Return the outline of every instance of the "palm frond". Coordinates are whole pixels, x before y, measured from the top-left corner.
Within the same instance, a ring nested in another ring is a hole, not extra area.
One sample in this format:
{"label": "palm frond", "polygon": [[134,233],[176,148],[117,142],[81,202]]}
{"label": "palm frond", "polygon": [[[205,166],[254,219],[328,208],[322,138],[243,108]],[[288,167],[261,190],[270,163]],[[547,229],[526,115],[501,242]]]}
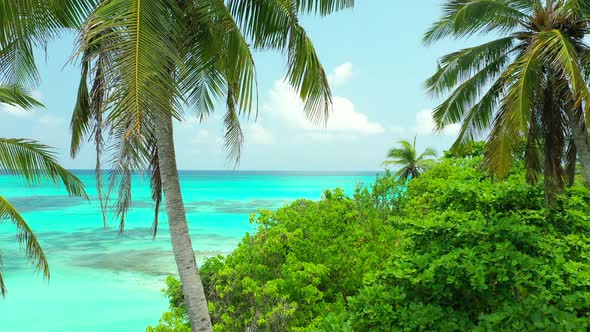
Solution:
{"label": "palm frond", "polygon": [[277,0],[263,1],[228,0],[228,7],[247,37],[252,39],[254,48],[271,49],[282,51],[287,51],[288,62],[287,67],[287,80],[305,102],[305,108],[308,118],[317,123],[325,123],[329,114],[332,98],[326,74],[313,45],[302,26],[299,24],[297,3],[293,1],[283,1]]}
{"label": "palm frond", "polygon": [[27,91],[23,89],[19,86],[15,85],[8,86],[0,84],[0,104],[5,104],[13,106],[18,106],[25,110],[31,110],[35,107],[43,107],[43,104],[42,104],[30,95]]}
{"label": "palm frond", "polygon": [[235,104],[233,97],[232,89],[230,88],[228,93],[227,102],[227,111],[224,120],[225,136],[224,134],[225,146],[228,152],[227,159],[228,163],[233,163],[234,167],[240,162],[241,150],[243,144],[244,138],[243,132],[241,128],[239,117],[236,111]]}
{"label": "palm frond", "polygon": [[39,42],[47,40],[56,34],[59,27],[56,21],[49,1],[29,0],[14,1],[6,0],[0,1],[0,48],[3,48],[12,42],[16,39],[20,39],[31,40]]}
{"label": "palm frond", "polygon": [[154,219],[152,225],[152,235],[154,239],[157,235],[159,224],[159,212],[163,197],[163,187],[162,180],[160,172],[160,167],[157,144],[154,136],[148,146],[148,151],[150,155],[149,166],[149,173],[151,193],[151,197],[155,204],[154,213]]}
{"label": "palm frond", "polygon": [[0,80],[12,85],[27,86],[34,86],[39,82],[40,78],[34,57],[33,44],[27,40],[16,40],[2,48],[0,48]]}
{"label": "palm frond", "polygon": [[80,23],[88,14],[95,5],[98,0],[21,0],[17,1],[7,0],[0,0],[0,77],[11,83],[23,85],[30,83],[37,84],[39,78],[34,59],[33,47],[45,47],[48,41],[58,36],[63,29],[70,28],[78,28]]}
{"label": "palm frond", "polygon": [[48,2],[51,14],[55,17],[56,24],[60,27],[73,29],[77,29],[82,25],[84,21],[100,1],[101,0],[48,0]]}
{"label": "palm frond", "polygon": [[499,104],[501,103],[504,92],[505,85],[503,79],[499,78],[480,99],[476,104],[472,106],[462,119],[462,124],[458,135],[452,149],[456,149],[463,144],[474,141],[482,135],[486,130],[492,126],[493,119]]}
{"label": "palm frond", "polygon": [[530,110],[534,107],[534,103],[540,94],[543,59],[543,46],[534,44],[509,66],[503,74],[501,79],[506,88],[506,95],[501,104],[500,109],[494,121],[494,127],[491,131],[485,153],[487,166],[497,177],[502,178],[506,176],[512,164],[513,154],[518,138],[522,139],[530,120]]}
{"label": "palm frond", "polygon": [[188,31],[198,31],[186,37],[188,48],[185,64],[180,74],[184,95],[187,95],[192,105],[198,107],[197,111],[201,119],[213,110],[213,100],[221,100],[228,92],[227,86],[231,85],[237,113],[250,115],[253,110],[257,111],[256,80],[256,70],[250,46],[242,34],[236,22],[222,0],[211,0],[201,2],[199,7],[187,9]]}
{"label": "palm frond", "polygon": [[298,12],[305,14],[318,14],[322,16],[325,16],[341,10],[350,8],[354,7],[354,0],[295,0]]}
{"label": "palm frond", "polygon": [[505,68],[509,60],[509,56],[505,55],[488,64],[479,71],[475,73],[458,86],[454,90],[447,99],[433,109],[433,116],[436,126],[436,130],[442,130],[448,125],[461,122],[464,118],[466,113],[478,103],[477,99],[482,95],[482,91],[489,87],[490,83],[497,80],[498,76]]}
{"label": "palm frond", "polygon": [[[162,95],[161,91],[170,91],[174,96],[179,94],[170,74],[171,64],[182,63],[179,52],[172,38],[179,30],[175,17],[180,14],[176,2],[169,0],[163,1],[122,0],[102,2],[92,14],[86,23],[80,43],[80,52],[99,52],[107,57],[106,66],[103,70],[105,75],[116,75],[117,80],[106,80],[110,84],[104,88],[110,92],[109,101],[110,111],[106,121],[113,125],[132,123],[128,130],[127,136],[140,133],[142,124],[147,121],[145,114],[148,110],[155,114],[173,114],[176,118],[180,118],[177,105],[172,105],[167,93]],[[90,59],[95,59],[99,55],[95,54]]]}
{"label": "palm frond", "polygon": [[75,157],[78,153],[81,146],[91,127],[92,115],[90,98],[90,94],[88,90],[88,84],[90,65],[89,61],[82,61],[81,77],[78,90],[76,102],[70,123],[71,135],[70,153],[71,157]]}
{"label": "palm frond", "polygon": [[[427,91],[434,96],[438,96],[447,93],[462,81],[475,75],[486,68],[496,68],[498,66],[491,67],[494,64],[505,62],[509,54],[513,51],[514,43],[514,37],[509,36],[476,46],[451,53],[441,58],[439,62],[439,68],[435,74],[428,79],[425,83]],[[493,72],[493,70],[489,69],[486,72]],[[496,72],[500,69],[495,69]]]}
{"label": "palm frond", "polygon": [[569,15],[573,14],[580,17],[587,17],[590,13],[590,2],[583,0],[566,0],[562,1],[562,5],[558,8],[557,13],[564,15]]}
{"label": "palm frond", "polygon": [[426,44],[430,44],[441,39],[448,37],[460,38],[479,33],[483,33],[496,32],[501,34],[509,32],[520,26],[522,21],[528,18],[528,14],[533,8],[529,1],[491,0],[452,0],[445,3],[443,7],[444,14],[442,18],[435,23],[425,34],[423,39]]}
{"label": "palm frond", "polygon": [[[133,135],[129,137],[126,136],[132,124],[130,123],[126,126],[116,127],[116,131],[111,132],[112,137],[111,144],[107,149],[111,156],[109,163],[110,172],[109,177],[108,190],[106,194],[106,202],[110,201],[110,197],[116,195],[114,206],[114,218],[119,219],[119,234],[122,234],[125,228],[126,217],[132,203],[132,178],[135,172],[139,172],[148,169],[146,147],[139,139],[143,135]],[[141,129],[146,131],[146,128]]]}
{"label": "palm frond", "polygon": [[83,183],[74,175],[58,164],[54,153],[50,147],[29,139],[4,138],[0,138],[0,171],[10,174],[18,175],[24,177],[29,184],[40,184],[46,181],[57,183],[62,182],[70,195],[87,198]]}
{"label": "palm frond", "polygon": [[424,151],[417,159],[418,161],[430,159],[428,158],[437,158],[438,154],[436,150],[432,148],[429,147],[424,150]]}
{"label": "palm frond", "polygon": [[[106,198],[103,191],[102,178],[102,162],[101,158],[104,148],[105,140],[104,142],[103,132],[107,131],[106,125],[103,120],[105,110],[104,108],[108,98],[105,89],[106,84],[103,72],[105,65],[105,56],[100,53],[93,69],[87,53],[82,58],[81,73],[81,77],[78,90],[78,94],[70,125],[72,136],[71,135],[70,153],[73,158],[78,154],[79,150],[85,139],[92,139],[95,146],[95,166],[97,195],[101,209],[104,228],[108,227]],[[88,82],[92,80],[92,87],[90,91],[88,89]],[[93,78],[91,74],[91,70],[94,72]]]}
{"label": "palm frond", "polygon": [[507,87],[506,96],[503,102],[503,106],[506,110],[506,114],[510,117],[511,121],[506,123],[506,125],[514,126],[516,130],[525,130],[529,116],[529,111],[533,106],[538,89],[541,83],[543,59],[542,54],[542,47],[538,45],[533,45],[528,53],[527,51],[511,65],[507,69],[503,75],[503,79]]}
{"label": "palm frond", "polygon": [[522,138],[522,134],[515,125],[509,110],[505,108],[501,108],[494,120],[494,125],[488,138],[484,153],[486,166],[490,170],[492,174],[501,179],[507,176],[513,161],[515,147],[518,145],[518,141]]}
{"label": "palm frond", "polygon": [[[7,222],[14,224],[17,230],[17,239],[19,243],[24,250],[27,257],[35,266],[36,270],[42,272],[43,276],[48,279],[50,278],[49,264],[41,246],[32,230],[20,214],[7,200],[0,196],[0,223]],[[6,289],[2,278],[1,267],[0,265],[0,294],[4,296],[6,292]]]}
{"label": "palm frond", "polygon": [[560,30],[554,29],[537,34],[540,47],[546,54],[547,62],[555,66],[558,71],[564,73],[574,93],[575,107],[585,104],[585,113],[590,115],[590,91],[586,82],[583,77],[583,74],[578,62],[579,56],[574,46],[570,40],[564,36]]}

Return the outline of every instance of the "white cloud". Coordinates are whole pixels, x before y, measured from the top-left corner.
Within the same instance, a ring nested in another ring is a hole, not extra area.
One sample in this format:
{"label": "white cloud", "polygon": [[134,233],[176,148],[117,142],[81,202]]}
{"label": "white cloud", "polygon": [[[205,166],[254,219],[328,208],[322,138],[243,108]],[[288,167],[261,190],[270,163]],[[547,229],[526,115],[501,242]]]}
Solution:
{"label": "white cloud", "polygon": [[[3,112],[7,113],[14,116],[21,117],[27,117],[32,116],[35,109],[30,110],[26,110],[20,107],[0,103],[0,111]],[[37,100],[40,100],[42,96],[40,92],[37,90],[35,90],[31,92],[31,96]]]}
{"label": "white cloud", "polygon": [[0,106],[0,111],[7,113],[14,116],[21,117],[27,117],[32,115],[31,111],[29,111],[22,109],[22,108],[10,105],[3,104],[1,105]]}
{"label": "white cloud", "polygon": [[191,141],[196,144],[206,143],[210,140],[209,137],[209,131],[206,129],[199,129],[196,134],[196,136],[192,131],[192,129],[188,134],[192,136]]}
{"label": "white cloud", "polygon": [[39,123],[44,126],[48,126],[57,127],[64,125],[66,121],[65,120],[64,118],[55,116],[53,115],[42,115],[42,116],[38,118]]}
{"label": "white cloud", "polygon": [[274,143],[274,138],[271,132],[258,123],[252,123],[247,129],[245,135],[245,139],[246,143],[252,143],[258,145],[269,145]]}
{"label": "white cloud", "polygon": [[335,86],[341,85],[349,81],[352,76],[352,63],[348,62],[340,65],[335,68],[332,73],[328,75],[330,85]]}
{"label": "white cloud", "polygon": [[209,131],[206,129],[200,129],[198,133],[198,137],[207,138],[209,135]]}
{"label": "white cloud", "polygon": [[398,136],[403,136],[408,132],[412,131],[412,130],[407,128],[401,127],[393,127],[391,128],[390,129],[391,133],[393,133],[393,135],[397,137]]}
{"label": "white cloud", "polygon": [[446,136],[450,136],[457,135],[460,129],[460,124],[454,124],[446,126],[443,130],[439,132],[435,132],[436,125],[432,115],[433,110],[429,109],[425,109],[416,113],[416,131],[418,135],[424,135],[441,134]]}
{"label": "white cloud", "polygon": [[180,121],[174,120],[175,121],[175,125],[178,125],[182,127],[183,128],[193,129],[199,125],[201,123],[200,122],[196,116],[188,116],[186,117]]}
{"label": "white cloud", "polygon": [[362,134],[374,134],[383,133],[385,130],[381,124],[369,120],[365,114],[356,111],[353,103],[349,99],[338,96],[333,97],[333,107],[326,126],[318,125],[314,124],[306,118],[303,103],[295,92],[288,84],[283,81],[276,81],[270,92],[268,101],[263,105],[263,111],[283,123],[285,126],[296,129],[303,129],[309,131],[318,131],[322,130],[332,132],[344,132]]}
{"label": "white cloud", "polygon": [[460,130],[460,124],[454,124],[446,126],[442,131],[435,131],[436,125],[434,120],[432,116],[432,109],[426,109],[420,111],[416,113],[415,119],[416,123],[414,127],[399,127],[399,126],[390,128],[390,132],[399,137],[404,136],[424,135],[435,136],[454,136],[458,134]]}
{"label": "white cloud", "polygon": [[328,130],[339,131],[350,131],[365,134],[372,134],[383,133],[385,130],[381,124],[375,122],[371,122],[365,114],[355,111],[355,105],[348,99],[343,97],[335,96],[333,99],[333,111],[328,120],[327,127]]}

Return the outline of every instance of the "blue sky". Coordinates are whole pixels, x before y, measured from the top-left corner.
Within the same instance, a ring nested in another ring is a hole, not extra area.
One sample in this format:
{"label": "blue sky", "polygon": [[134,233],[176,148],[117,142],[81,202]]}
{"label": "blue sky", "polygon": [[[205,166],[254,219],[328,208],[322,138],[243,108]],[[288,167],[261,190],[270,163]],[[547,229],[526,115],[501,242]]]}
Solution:
{"label": "blue sky", "polygon": [[[357,0],[356,8],[324,18],[304,17],[303,23],[312,39],[331,81],[334,98],[334,111],[326,129],[315,127],[306,121],[301,110],[301,105],[288,86],[282,83],[286,67],[283,55],[274,53],[255,54],[258,72],[260,104],[258,121],[243,119],[246,141],[239,170],[334,170],[359,171],[379,169],[387,150],[402,138],[410,139],[417,134],[419,149],[430,145],[440,152],[451,145],[456,128],[449,128],[444,134],[433,134],[430,110],[438,103],[424,93],[423,82],[435,70],[437,59],[444,54],[465,46],[465,41],[447,41],[427,47],[421,43],[422,34],[441,13],[441,0],[400,1],[396,0]],[[39,57],[42,81],[34,92],[47,108],[28,114],[6,107],[0,109],[0,131],[4,137],[30,137],[56,147],[61,161],[67,168],[94,168],[93,146],[89,143],[74,161],[68,155],[69,121],[75,98],[79,75],[75,64],[66,64],[73,51],[74,35],[66,35],[49,45],[47,62],[43,55]],[[222,139],[222,117],[224,109],[220,109],[204,123],[197,122],[188,115],[183,123],[177,123],[175,127],[178,164],[181,169],[227,169]]]}

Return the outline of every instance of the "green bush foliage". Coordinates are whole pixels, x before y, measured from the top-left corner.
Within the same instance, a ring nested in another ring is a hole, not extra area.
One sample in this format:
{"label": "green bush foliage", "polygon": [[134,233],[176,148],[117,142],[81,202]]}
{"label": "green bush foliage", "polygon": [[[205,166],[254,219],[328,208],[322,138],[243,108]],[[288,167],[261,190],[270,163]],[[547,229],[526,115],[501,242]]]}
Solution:
{"label": "green bush foliage", "polygon": [[[340,190],[327,191],[319,202],[299,200],[274,212],[261,211],[251,219],[259,226],[255,234],[246,236],[236,250],[228,256],[209,259],[201,270],[216,331],[413,331],[424,330],[447,331],[507,331],[583,331],[590,328],[590,191],[578,183],[559,196],[552,206],[547,208],[542,187],[526,184],[523,168],[516,165],[506,181],[493,181],[481,167],[481,157],[469,151],[459,156],[448,154],[430,170],[404,187],[388,174],[379,178],[370,188],[359,188],[353,197],[348,197]],[[154,331],[184,331],[186,320],[183,316],[178,284],[168,281],[172,312],[165,314],[160,325]]]}

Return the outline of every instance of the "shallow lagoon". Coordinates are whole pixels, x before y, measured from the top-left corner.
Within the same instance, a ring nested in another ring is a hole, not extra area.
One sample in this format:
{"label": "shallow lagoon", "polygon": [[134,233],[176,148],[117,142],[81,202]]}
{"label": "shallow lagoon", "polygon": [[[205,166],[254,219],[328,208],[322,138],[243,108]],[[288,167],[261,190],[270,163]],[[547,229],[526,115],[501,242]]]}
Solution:
{"label": "shallow lagoon", "polygon": [[[135,178],[133,189],[133,208],[127,217],[124,235],[118,236],[116,220],[111,220],[109,229],[104,229],[95,190],[95,181],[92,171],[75,171],[86,185],[91,201],[68,198],[60,188],[52,185],[30,188],[17,178],[0,175],[0,193],[19,208],[42,244],[49,261],[51,272],[51,282],[44,281],[25,261],[15,242],[13,225],[0,224],[0,248],[3,259],[3,271],[8,293],[5,299],[0,299],[0,330],[9,332],[54,331],[143,331],[148,324],[155,324],[167,306],[167,301],[161,294],[166,276],[176,273],[168,236],[165,215],[161,215],[161,227],[156,239],[152,239],[153,204],[150,200],[148,183],[142,175]],[[276,172],[183,171],[180,176],[194,247],[199,261],[208,256],[229,253],[239,242],[244,234],[254,228],[249,222],[249,214],[260,208],[274,209],[297,198],[320,199],[323,189],[341,187],[351,194],[358,183],[371,183],[376,173],[298,173]]]}

